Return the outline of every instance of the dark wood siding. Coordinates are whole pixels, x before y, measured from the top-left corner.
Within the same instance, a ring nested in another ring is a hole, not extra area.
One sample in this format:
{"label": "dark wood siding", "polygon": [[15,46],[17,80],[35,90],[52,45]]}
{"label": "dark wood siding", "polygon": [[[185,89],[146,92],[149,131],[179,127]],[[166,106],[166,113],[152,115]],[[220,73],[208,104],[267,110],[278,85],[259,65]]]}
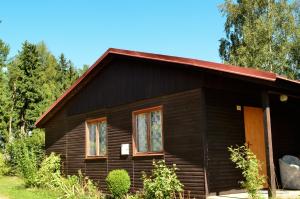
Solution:
{"label": "dark wood siding", "polygon": [[[95,110],[96,111],[65,117],[67,125],[65,132],[68,132],[64,139],[66,153],[67,155],[65,172],[68,174],[76,174],[78,169],[80,169],[94,180],[98,182],[103,190],[106,190],[105,181],[108,172],[114,169],[122,168],[127,170],[131,177],[133,191],[142,188],[142,171],[149,172],[152,168],[152,163],[153,159],[164,159],[168,165],[176,164],[180,170],[178,172],[179,178],[185,186],[185,191],[191,191],[191,196],[198,198],[205,198],[205,191],[203,161],[203,142],[202,138],[203,132],[203,120],[201,112],[205,110],[201,103],[201,97],[202,93],[200,89],[180,93],[153,98],[115,107]],[[124,157],[120,155],[120,147],[122,143],[128,143],[132,144],[132,111],[158,105],[163,105],[164,127],[163,126],[164,136],[165,155],[161,157],[131,157],[133,156]],[[85,140],[85,119],[107,116],[108,128],[108,159],[100,160],[84,160]],[[52,151],[53,146],[48,145],[48,151]],[[46,130],[47,134],[55,132]],[[54,139],[50,135],[47,139]]]}
{"label": "dark wood siding", "polygon": [[272,129],[273,151],[274,161],[277,180],[279,185],[281,184],[278,159],[285,155],[293,155],[299,157],[300,153],[299,141],[300,139],[299,127],[300,105],[300,99],[296,99],[291,97],[290,96],[287,102],[280,102],[279,95],[272,95],[271,100],[271,119]]}
{"label": "dark wood siding", "polygon": [[71,100],[67,109],[68,114],[70,115],[87,112],[106,107],[113,107],[118,105],[125,104],[139,100],[175,93],[198,88],[201,86],[201,78],[199,77],[200,71],[191,69],[184,70],[177,65],[160,63],[158,62],[132,60],[128,59],[120,59],[122,60],[115,59],[108,66],[101,70],[101,73],[95,78]]}
{"label": "dark wood siding", "polygon": [[46,127],[45,130],[45,142],[46,154],[50,154],[52,152],[56,153],[61,155],[62,163],[63,170],[66,172],[67,165],[66,156],[66,142],[67,130],[65,116],[66,118],[65,113],[64,111],[60,111],[57,115],[48,122]]}
{"label": "dark wood siding", "polygon": [[238,105],[242,107],[245,106],[260,106],[260,99],[258,93],[236,92],[231,92],[227,90],[207,89],[205,93],[206,93],[207,131],[206,135],[207,139],[207,144],[208,150],[207,154],[208,174],[208,186],[209,192],[217,194],[221,192],[229,192],[240,188],[239,182],[242,178],[241,173],[230,160],[230,155],[228,151],[228,146],[243,145],[245,141],[243,110],[238,111],[236,107]]}

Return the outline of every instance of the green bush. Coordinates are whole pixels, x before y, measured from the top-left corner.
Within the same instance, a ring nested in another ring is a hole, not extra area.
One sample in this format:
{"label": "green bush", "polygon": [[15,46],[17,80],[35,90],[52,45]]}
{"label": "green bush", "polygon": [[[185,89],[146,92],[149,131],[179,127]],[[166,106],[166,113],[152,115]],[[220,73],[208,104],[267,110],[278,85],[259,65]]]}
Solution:
{"label": "green bush", "polygon": [[37,185],[36,184],[37,173],[38,169],[37,164],[37,160],[33,150],[28,148],[25,144],[19,148],[20,151],[18,152],[19,156],[17,160],[17,164],[18,170],[24,179],[25,183],[25,185],[28,187]]}
{"label": "green bush", "polygon": [[[28,136],[16,139],[14,141],[7,145],[6,152],[9,157],[9,164],[12,169],[12,173],[15,174],[19,174],[22,176],[24,175],[24,171],[28,169],[29,168],[23,168],[24,164],[27,167],[36,168],[37,170],[37,165],[41,165],[40,164],[44,158],[44,132],[40,131],[34,131],[31,136]],[[27,165],[28,163],[32,163],[31,165]]]}
{"label": "green bush", "polygon": [[242,187],[246,189],[248,194],[250,198],[257,199],[262,197],[259,194],[259,190],[263,188],[263,184],[265,183],[265,178],[264,176],[260,176],[259,172],[261,168],[261,164],[252,151],[245,145],[242,146],[230,147],[228,149],[230,153],[230,159],[236,164],[236,168],[237,168],[241,169],[244,179],[241,183]]}
{"label": "green bush", "polygon": [[108,189],[114,198],[123,198],[128,192],[130,188],[131,182],[130,183],[130,178],[127,171],[122,169],[118,170],[116,170],[110,171],[106,179],[106,182]]}
{"label": "green bush", "polygon": [[91,180],[86,177],[84,177],[80,170],[77,177],[76,175],[68,176],[65,178],[61,176],[55,176],[55,178],[52,182],[49,187],[57,191],[62,194],[61,198],[68,199],[104,199],[104,195],[99,191],[97,187]]}
{"label": "green bush", "polygon": [[152,171],[152,175],[148,177],[146,174],[143,174],[144,194],[146,199],[172,199],[177,196],[176,195],[183,191],[183,185],[182,185],[177,177],[176,172],[178,170],[174,164],[172,168],[168,168],[165,163],[166,162],[162,160],[157,162],[153,162],[154,169]]}
{"label": "green bush", "polygon": [[36,184],[39,187],[48,187],[55,183],[56,179],[59,178],[61,174],[60,170],[61,164],[61,160],[59,156],[54,154],[55,153],[51,153],[50,155],[45,158],[42,162],[40,167],[37,173]]}
{"label": "green bush", "polygon": [[7,160],[4,154],[0,152],[0,176],[4,175],[8,175],[9,174],[11,169],[10,168],[7,163]]}
{"label": "green bush", "polygon": [[33,150],[26,146],[26,142],[21,142],[20,140],[16,140],[13,144],[12,147],[12,151],[11,151],[13,156],[11,156],[12,160],[13,166],[17,174],[21,175],[24,179],[26,187],[35,185],[35,182],[38,169],[37,166],[37,161],[36,156]]}
{"label": "green bush", "polygon": [[44,131],[43,131],[39,129],[35,129],[34,131],[33,129],[32,135],[25,138],[25,140],[26,146],[32,150],[36,157],[37,163],[37,165],[41,165],[40,164],[45,157],[45,135]]}

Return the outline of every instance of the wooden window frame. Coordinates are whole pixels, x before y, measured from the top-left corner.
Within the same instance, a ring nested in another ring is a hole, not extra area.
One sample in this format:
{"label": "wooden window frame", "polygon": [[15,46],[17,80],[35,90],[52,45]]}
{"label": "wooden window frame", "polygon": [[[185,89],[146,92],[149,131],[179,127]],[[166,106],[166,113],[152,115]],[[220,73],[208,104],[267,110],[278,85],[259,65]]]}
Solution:
{"label": "wooden window frame", "polygon": [[[133,131],[132,136],[132,142],[133,156],[160,156],[164,155],[164,140],[163,121],[163,106],[161,105],[159,106],[157,106],[143,109],[137,110],[132,112],[132,127]],[[149,113],[154,111],[161,111],[161,122],[162,128],[161,126],[162,132],[162,151],[158,152],[152,152],[148,149],[151,149],[151,133],[150,122]],[[136,120],[136,116],[139,114],[144,114],[142,113],[147,113],[147,119],[146,117],[147,123],[147,139],[148,151],[146,152],[138,152],[137,147],[137,139],[136,124],[137,126]]]}
{"label": "wooden window frame", "polygon": [[88,155],[89,153],[89,130],[88,125],[91,124],[97,123],[105,121],[107,125],[107,118],[105,117],[101,117],[101,118],[86,120],[85,125],[85,159],[105,159],[107,158],[108,150],[108,135],[107,126],[106,127],[106,154],[104,155],[100,155],[99,152],[100,147],[99,144],[99,130],[97,125],[96,132],[96,155]]}

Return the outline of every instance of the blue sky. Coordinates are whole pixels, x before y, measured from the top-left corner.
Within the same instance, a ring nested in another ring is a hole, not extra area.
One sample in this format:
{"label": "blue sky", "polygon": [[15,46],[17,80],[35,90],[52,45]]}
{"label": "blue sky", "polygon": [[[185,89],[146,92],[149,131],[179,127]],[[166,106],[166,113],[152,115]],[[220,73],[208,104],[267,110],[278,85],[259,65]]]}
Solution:
{"label": "blue sky", "polygon": [[26,40],[36,43],[40,41],[44,41],[52,53],[57,56],[62,52],[77,66],[80,67],[84,64],[92,65],[100,55],[109,47],[119,48],[194,58],[212,61],[220,62],[218,51],[218,41],[224,34],[224,20],[219,11],[217,6],[224,1],[220,0],[113,0],[106,1],[102,0],[75,0],[71,1],[63,0],[47,0],[43,1],[35,0],[20,1],[12,0],[1,2],[0,20],[3,22],[0,25],[0,38],[10,45],[11,51],[10,56],[13,56],[20,50],[22,42]]}

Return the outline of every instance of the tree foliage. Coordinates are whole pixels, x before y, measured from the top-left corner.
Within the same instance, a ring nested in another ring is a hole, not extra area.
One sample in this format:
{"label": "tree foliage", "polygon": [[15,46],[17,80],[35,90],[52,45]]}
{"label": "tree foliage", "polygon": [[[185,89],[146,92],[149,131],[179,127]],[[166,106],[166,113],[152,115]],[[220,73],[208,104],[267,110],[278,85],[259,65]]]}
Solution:
{"label": "tree foliage", "polygon": [[7,57],[9,52],[9,48],[7,44],[5,44],[0,38],[0,92],[0,141],[0,145],[4,145],[8,138],[7,120],[8,120],[7,115],[7,111],[9,107],[9,98],[7,73],[5,72],[7,64]]}
{"label": "tree foliage", "polygon": [[42,68],[41,65],[41,61],[37,49],[36,45],[30,43],[25,41],[20,52],[18,57],[18,61],[15,67],[14,73],[16,73],[14,81],[15,89],[15,99],[14,103],[15,107],[15,111],[17,112],[17,116],[18,126],[20,126],[20,134],[23,135],[30,131],[34,128],[34,123],[38,116],[41,110],[39,106],[41,101],[43,101],[43,96],[41,88],[36,85],[41,85],[40,80],[39,73]]}
{"label": "tree foliage", "polygon": [[225,28],[226,37],[221,39],[219,49],[220,56],[223,61],[236,65],[261,69],[274,72],[281,75],[284,75],[290,78],[298,78],[299,72],[299,51],[300,43],[299,36],[300,30],[299,26],[298,5],[294,2],[286,0],[226,0],[220,7],[221,13],[226,17]]}
{"label": "tree foliage", "polygon": [[71,61],[66,59],[64,54],[63,53],[59,56],[58,61],[57,69],[58,71],[57,81],[61,83],[61,85],[60,90],[63,91],[70,87],[73,82],[79,77],[80,71],[79,69],[77,72],[72,62]]}
{"label": "tree foliage", "polygon": [[44,41],[37,44],[35,44],[25,41],[22,45],[22,47],[15,57],[8,59],[9,51],[9,46],[0,40],[0,120],[0,149],[17,138],[30,136],[35,130],[34,123],[37,119],[48,107],[52,103],[67,89],[71,86],[76,79],[81,75],[86,68],[81,69],[77,69],[70,60],[69,60],[62,54],[57,58],[49,51]]}

